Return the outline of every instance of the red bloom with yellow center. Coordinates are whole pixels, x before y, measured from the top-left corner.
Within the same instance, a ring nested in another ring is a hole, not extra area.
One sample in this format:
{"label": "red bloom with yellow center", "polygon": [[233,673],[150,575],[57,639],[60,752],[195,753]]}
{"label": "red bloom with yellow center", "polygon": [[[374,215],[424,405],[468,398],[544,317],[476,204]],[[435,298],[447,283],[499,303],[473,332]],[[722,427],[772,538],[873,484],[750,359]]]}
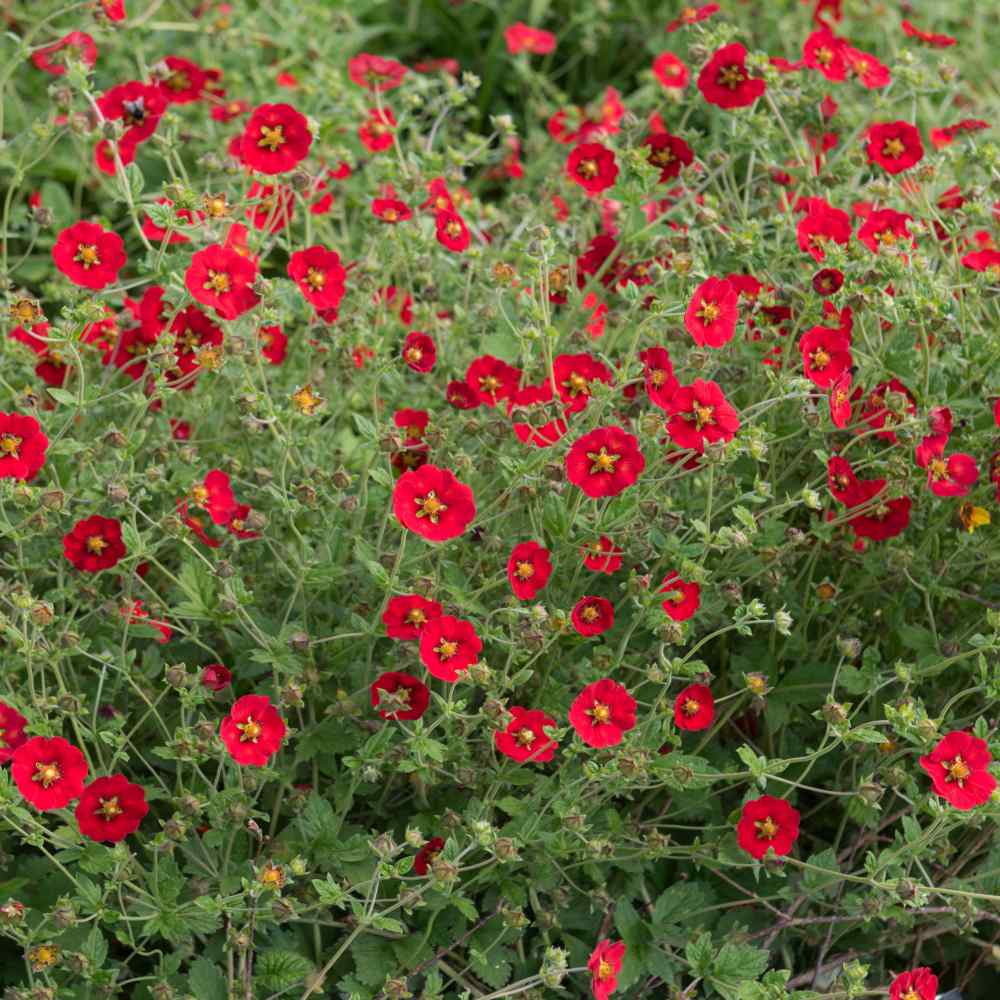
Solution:
{"label": "red bloom with yellow center", "polygon": [[893,247],[902,243],[908,243],[912,246],[915,242],[907,227],[913,217],[888,208],[871,211],[857,234],[857,238],[876,254],[884,247]]}
{"label": "red bloom with yellow center", "polygon": [[613,186],[618,174],[618,168],[613,151],[598,142],[581,143],[569,153],[566,164],[566,173],[571,180],[579,185],[590,195],[596,195]]}
{"label": "red bloom with yellow center", "polygon": [[471,623],[453,616],[443,615],[426,623],[419,638],[419,653],[421,661],[432,676],[453,684],[459,679],[459,675],[476,662],[482,649],[482,642]]}
{"label": "red bloom with yellow center", "polygon": [[600,635],[608,631],[613,627],[615,618],[613,604],[603,597],[595,596],[583,596],[575,605],[571,613],[571,619],[574,629],[581,635],[587,637]]}
{"label": "red bloom with yellow center", "polygon": [[548,736],[545,730],[556,726],[556,721],[541,710],[529,709],[519,706],[511,706],[509,710],[512,718],[505,730],[494,733],[494,742],[498,751],[518,762],[546,763],[552,760],[557,746],[556,742]]}
{"label": "red bloom with yellow center", "polygon": [[639,356],[643,363],[645,388],[650,402],[661,409],[666,409],[669,402],[679,385],[679,381],[675,376],[669,352],[665,347],[656,346],[642,351]]}
{"label": "red bloom with yellow center", "polygon": [[805,376],[820,388],[828,388],[852,367],[853,361],[850,349],[850,341],[841,330],[822,326],[814,326],[800,337],[799,345]]}
{"label": "red bloom with yellow center", "polygon": [[410,331],[405,338],[401,353],[404,361],[412,370],[423,373],[431,371],[436,363],[436,345],[431,337],[420,331]]}
{"label": "red bloom with yellow center", "polygon": [[397,61],[368,53],[360,53],[348,60],[348,73],[351,80],[359,86],[371,91],[384,92],[399,86],[407,72],[407,67]]}
{"label": "red bloom with yellow center", "polygon": [[[626,950],[625,942],[606,939],[598,943],[588,961],[587,967],[591,974],[591,987],[595,1000],[606,1000],[617,988],[617,979]],[[717,9],[717,5],[710,5]]]}
{"label": "red bloom with yellow center", "polygon": [[445,846],[445,839],[438,837],[433,837],[419,850],[414,860],[413,867],[414,873],[420,876],[426,876],[434,860]]}
{"label": "red bloom with yellow center", "polygon": [[682,168],[690,165],[694,159],[693,151],[685,140],[666,131],[652,133],[644,138],[642,145],[649,148],[648,162],[660,170],[659,183],[668,183],[679,175]]}
{"label": "red bloom with yellow center", "polygon": [[358,128],[358,136],[363,145],[371,152],[380,152],[392,147],[397,121],[391,108],[386,107],[381,109],[369,109],[367,117]]}
{"label": "red bloom with yellow center", "polygon": [[158,82],[158,88],[164,100],[168,103],[184,104],[199,100],[204,94],[209,78],[205,70],[190,60],[174,55],[168,55],[162,61],[168,72]]}
{"label": "red bloom with yellow center", "polygon": [[52,256],[58,270],[66,276],[76,285],[93,290],[99,290],[114,282],[127,259],[121,237],[116,233],[105,230],[95,223],[80,221],[60,231],[52,250]]}
{"label": "red bloom with yellow center", "polygon": [[501,400],[511,397],[517,391],[522,375],[521,370],[491,355],[484,355],[471,362],[466,372],[466,382],[475,394],[479,404],[493,407]]}
{"label": "red bloom with yellow center", "polygon": [[233,249],[219,244],[213,244],[193,254],[185,276],[185,284],[192,297],[201,304],[212,308],[224,319],[235,319],[256,306],[260,299],[252,288],[258,274],[256,263]]}
{"label": "red bloom with yellow center", "polygon": [[669,436],[679,448],[692,450],[700,454],[704,451],[705,445],[720,442],[727,442],[734,437],[741,424],[736,411],[725,397],[720,387],[713,381],[696,379],[692,385],[680,387],[672,397],[667,408],[669,418],[666,426]]}
{"label": "red bloom with yellow center", "polygon": [[530,541],[517,544],[511,552],[507,566],[507,577],[515,597],[521,600],[532,600],[547,584],[552,572],[551,556],[549,551],[536,542]]}
{"label": "red bloom with yellow center", "polygon": [[121,524],[118,520],[95,515],[76,523],[71,531],[65,535],[63,541],[64,555],[76,568],[85,572],[95,573],[114,566],[122,558],[126,555],[126,548],[122,539]]}
{"label": "red bloom with yellow center", "polygon": [[612,381],[612,373],[605,364],[587,353],[572,355],[563,354],[556,357],[553,362],[555,388],[561,400],[569,405],[565,408],[566,415],[582,411],[590,401],[592,383],[599,381],[610,385]]}
{"label": "red bloom with yellow center", "polygon": [[194,484],[188,492],[187,499],[190,505],[206,511],[215,525],[227,525],[232,518],[238,506],[232,490],[230,477],[220,469],[213,469],[200,481]]}
{"label": "red bloom with yellow center", "polygon": [[945,456],[944,450],[948,440],[947,432],[924,437],[916,449],[916,459],[917,465],[927,470],[927,485],[935,495],[943,497],[959,497],[967,495],[978,478],[979,472],[977,464],[973,456],[959,452]]}
{"label": "red bloom with yellow center", "polygon": [[417,640],[428,622],[441,617],[443,610],[439,602],[414,594],[394,596],[390,599],[382,616],[382,620],[388,637],[401,640]]}
{"label": "red bloom with yellow center", "polygon": [[901,497],[890,499],[884,496],[885,488],[885,479],[859,482],[860,491],[854,506],[864,506],[865,510],[847,522],[858,538],[865,538],[875,541],[883,541],[901,534],[909,524],[912,502],[909,497]]}
{"label": "red bloom with yellow center", "polygon": [[447,249],[453,252],[460,253],[467,249],[471,241],[470,233],[464,220],[457,212],[450,210],[437,211],[435,218],[436,237],[439,243]]}
{"label": "red bloom with yellow center", "polygon": [[287,273],[296,283],[306,300],[319,310],[337,309],[345,293],[346,272],[337,253],[318,244],[296,252],[291,255],[287,268]]}
{"label": "red bloom with yellow center", "polygon": [[850,424],[852,416],[852,377],[850,372],[846,371],[830,386],[828,398],[831,420],[836,427],[843,429]]}
{"label": "red bloom with yellow center", "polygon": [[582,436],[570,448],[564,461],[567,479],[591,497],[607,497],[616,496],[635,483],[645,467],[645,459],[639,447],[637,438],[617,425],[598,428]]}
{"label": "red bloom with yellow center", "polygon": [[240,158],[247,167],[260,173],[274,175],[290,171],[307,156],[313,139],[306,118],[290,104],[262,104],[251,113],[240,141]]}
{"label": "red bloom with yellow center", "polygon": [[834,294],[842,288],[844,283],[844,275],[840,270],[833,268],[824,268],[817,272],[812,278],[812,286],[815,292],[825,298]]}
{"label": "red bloom with yellow center", "polygon": [[71,31],[57,41],[32,52],[31,59],[36,68],[60,77],[66,73],[68,57],[77,60],[89,68],[93,68],[97,60],[97,48],[91,35],[78,31]]}
{"label": "red bloom with yellow center", "polygon": [[416,469],[405,472],[396,483],[392,500],[394,514],[403,526],[432,542],[441,542],[461,535],[476,516],[476,506],[472,489],[458,480],[450,470],[428,464]]}
{"label": "red bloom with yellow center", "polygon": [[891,81],[891,74],[887,66],[871,54],[857,49],[844,43],[842,50],[850,71],[861,85],[869,89],[880,89],[888,85]]}
{"label": "red bloom with yellow center", "polygon": [[595,748],[604,748],[620,744],[624,733],[635,728],[637,702],[622,685],[609,678],[604,678],[585,687],[571,704],[568,717],[571,724],[584,743]]}
{"label": "red bloom with yellow center", "polygon": [[697,23],[710,17],[719,11],[720,7],[716,2],[696,7],[687,5],[682,8],[678,17],[667,24],[666,31],[672,33],[684,27]]}
{"label": "red bloom with yellow center", "polygon": [[807,212],[797,224],[797,239],[800,249],[809,254],[818,262],[825,260],[825,245],[830,242],[845,246],[849,243],[852,232],[852,225],[850,217],[845,211],[833,207],[822,198],[811,198],[806,200],[803,206]]}
{"label": "red bloom with yellow center", "polygon": [[166,108],[166,102],[156,86],[138,81],[129,81],[110,88],[96,100],[98,109],[106,120],[121,122],[124,128],[121,143],[133,150],[137,144],[146,140],[153,134]]}
{"label": "red bloom with yellow center", "polygon": [[670,52],[663,52],[654,59],[652,66],[652,72],[662,86],[668,89],[684,89],[689,83],[689,73],[688,68],[680,58]]}
{"label": "red bloom with yellow center", "polygon": [[692,617],[700,607],[700,585],[695,582],[682,580],[676,572],[671,572],[663,580],[657,592],[668,595],[662,603],[662,608],[673,621],[685,621]]}
{"label": "red bloom with yellow center", "polygon": [[0,764],[5,764],[10,760],[13,754],[27,739],[23,731],[28,721],[23,715],[10,705],[0,700]]}
{"label": "red bloom with yellow center", "polygon": [[700,72],[697,83],[699,89],[706,101],[722,108],[729,109],[749,106],[766,92],[765,80],[750,76],[746,66],[747,51],[741,43],[732,43],[719,48]]}
{"label": "red bloom with yellow center", "polygon": [[0,478],[12,478],[30,482],[45,464],[46,451],[49,443],[47,436],[42,432],[39,423],[34,417],[20,414],[0,412]]}
{"label": "red bloom with yellow center", "polygon": [[965,267],[978,272],[987,274],[994,283],[1000,284],[1000,251],[989,249],[967,253],[961,259],[961,263]]}
{"label": "red bloom with yellow center", "polygon": [[733,338],[738,317],[738,294],[729,280],[710,276],[697,287],[685,313],[685,326],[697,345],[720,348]]}
{"label": "red bloom with yellow center", "polygon": [[737,840],[740,847],[756,859],[763,858],[771,848],[778,857],[787,855],[798,837],[800,813],[785,800],[766,795],[744,804],[737,826]]}
{"label": "red bloom with yellow center", "polygon": [[938,988],[938,978],[928,967],[920,967],[901,973],[895,977],[889,987],[889,1000],[936,1000]]}
{"label": "red bloom with yellow center", "polygon": [[914,166],[921,161],[924,155],[924,149],[919,130],[913,125],[905,121],[898,120],[890,123],[880,123],[870,126],[867,133],[868,141],[866,149],[869,163],[877,164],[891,174],[897,174]]}
{"label": "red bloom with yellow center", "polygon": [[[875,437],[893,444],[897,443],[898,438],[894,428],[906,418],[916,413],[916,399],[906,385],[896,377],[878,384],[862,403],[861,418],[876,432]],[[897,398],[892,400],[894,394]]]}
{"label": "red bloom with yellow center", "polygon": [[516,54],[524,51],[534,54],[548,54],[554,51],[556,47],[556,36],[548,31],[532,27],[522,22],[518,21],[507,27],[504,32],[505,40],[509,53]]}
{"label": "red bloom with yellow center", "polygon": [[622,550],[616,547],[608,536],[601,536],[598,540],[583,548],[584,565],[589,571],[611,575],[617,572],[622,567]]}
{"label": "red bloom with yellow center", "polygon": [[237,764],[261,767],[281,748],[286,734],[286,725],[280,714],[266,695],[244,695],[234,703],[229,713],[220,724],[219,735],[231,757]]}
{"label": "red bloom with yellow center", "polygon": [[224,340],[223,332],[198,306],[190,305],[176,315],[171,325],[171,331],[175,337],[174,350],[179,368],[169,376],[172,387],[184,389],[191,388],[194,384],[194,377],[201,369],[202,352],[209,348],[216,357],[221,356],[221,350]]}
{"label": "red bloom with yellow center", "polygon": [[398,199],[392,198],[375,198],[371,204],[372,214],[381,221],[391,224],[407,221],[412,218],[412,211],[406,203]]}
{"label": "red bloom with yellow center", "polygon": [[844,42],[829,29],[825,27],[810,33],[803,46],[803,61],[806,66],[821,73],[828,81],[841,82],[847,78],[847,61],[844,54]]}
{"label": "red bloom with yellow center", "polygon": [[149,810],[143,787],[129,781],[121,774],[97,778],[83,789],[75,813],[80,833],[89,839],[100,842],[117,843],[136,831]]}
{"label": "red bloom with yellow center", "polygon": [[997,787],[997,780],[989,771],[992,760],[987,742],[966,731],[953,731],[944,736],[929,754],[919,758],[919,763],[930,777],[935,791],[957,809],[963,811],[970,810],[988,801]]}
{"label": "red bloom with yellow center", "polygon": [[44,738],[39,736],[30,739],[20,745],[11,756],[11,775],[21,795],[37,809],[41,811],[63,808],[79,796],[83,789],[88,770],[86,759],[80,750],[61,737]]}
{"label": "red bloom with yellow center", "polygon": [[404,672],[389,671],[381,674],[372,684],[370,690],[371,706],[378,711],[381,718],[391,720],[412,720],[420,718],[427,709],[430,699],[430,691],[426,684],[412,675]]}
{"label": "red bloom with yellow center", "polygon": [[700,731],[710,727],[715,717],[714,699],[710,690],[706,685],[692,684],[682,690],[676,697],[674,707],[674,720],[678,728],[685,731]]}

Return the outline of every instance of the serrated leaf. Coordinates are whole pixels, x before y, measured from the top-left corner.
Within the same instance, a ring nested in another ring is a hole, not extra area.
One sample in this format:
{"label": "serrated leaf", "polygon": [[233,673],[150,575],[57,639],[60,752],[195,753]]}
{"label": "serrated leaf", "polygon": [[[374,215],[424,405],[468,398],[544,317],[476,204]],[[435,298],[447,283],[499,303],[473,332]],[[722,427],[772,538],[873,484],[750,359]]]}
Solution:
{"label": "serrated leaf", "polygon": [[254,976],[256,982],[266,989],[274,991],[286,990],[303,981],[315,969],[311,960],[296,952],[280,949],[260,951],[255,959]]}
{"label": "serrated leaf", "polygon": [[227,990],[226,977],[220,968],[206,958],[200,957],[192,962],[189,968],[187,985],[190,991],[201,1000],[227,1000]]}

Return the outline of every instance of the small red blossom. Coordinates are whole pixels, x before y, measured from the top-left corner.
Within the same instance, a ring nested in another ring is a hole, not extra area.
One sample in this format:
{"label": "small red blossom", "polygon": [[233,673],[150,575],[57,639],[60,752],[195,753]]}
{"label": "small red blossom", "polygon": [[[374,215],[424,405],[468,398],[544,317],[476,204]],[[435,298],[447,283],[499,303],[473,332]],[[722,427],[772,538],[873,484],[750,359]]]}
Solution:
{"label": "small red blossom", "polygon": [[937,433],[923,438],[921,443],[916,450],[916,461],[919,467],[927,469],[927,485],[935,495],[943,497],[965,497],[978,479],[979,471],[974,457],[965,453],[953,453],[946,457],[944,451],[948,438],[947,433]]}
{"label": "small red blossom", "polygon": [[96,102],[98,109],[106,120],[120,121],[125,130],[122,139],[122,144],[133,150],[137,144],[149,138],[155,130],[166,108],[166,102],[156,86],[136,81],[129,81],[111,88],[99,97]]}
{"label": "small red blossom", "polygon": [[552,568],[550,551],[533,541],[518,543],[512,550],[507,565],[507,577],[514,595],[520,600],[531,600],[545,587],[552,573]]}
{"label": "small red blossom", "polygon": [[[911,391],[899,379],[893,378],[877,385],[862,404],[861,417],[872,429],[877,431],[875,436],[892,444],[897,443],[898,439],[894,429],[906,417],[916,413],[916,401]],[[891,393],[903,398],[902,413],[898,407],[891,408],[888,404],[888,398]]]}
{"label": "small red blossom", "polygon": [[830,82],[841,82],[846,79],[847,69],[847,62],[845,58],[843,41],[828,28],[824,27],[810,33],[803,46],[803,63],[808,67],[819,72]]}
{"label": "small red blossom", "polygon": [[512,706],[508,709],[512,717],[506,728],[494,734],[494,743],[498,751],[518,762],[546,763],[552,760],[557,746],[556,742],[544,731],[556,725],[556,721],[541,710],[529,709],[519,706]]}
{"label": "small red blossom", "polygon": [[12,413],[0,413],[0,478],[11,478],[27,481],[32,480],[44,465],[49,441],[35,417]]}
{"label": "small red blossom", "polygon": [[602,362],[587,353],[573,355],[561,354],[554,359],[553,366],[556,390],[561,400],[567,404],[565,411],[567,415],[582,411],[590,401],[592,383],[599,382],[611,384],[612,374],[609,368]]}
{"label": "small red blossom", "polygon": [[504,32],[505,40],[509,53],[516,54],[525,51],[533,54],[544,55],[553,52],[556,47],[556,36],[548,31],[532,27],[522,22],[518,21],[507,27]]}
{"label": "small red blossom", "polygon": [[866,149],[869,162],[877,164],[889,173],[895,175],[914,166],[921,161],[924,155],[924,150],[919,130],[908,122],[898,120],[894,122],[876,124],[868,127],[868,143]]}
{"label": "small red blossom", "polygon": [[412,219],[412,211],[406,203],[398,199],[390,198],[375,198],[371,204],[372,215],[384,222],[394,224]]}
{"label": "small red blossom", "polygon": [[289,104],[261,104],[251,114],[240,140],[240,158],[244,165],[257,172],[272,175],[286,173],[307,157],[313,139],[306,117]]}
{"label": "small red blossom", "polygon": [[645,459],[638,445],[638,440],[619,426],[599,427],[576,440],[565,457],[565,466],[567,479],[591,497],[607,497],[616,496],[635,483],[645,467]]}
{"label": "small red blossom", "polygon": [[962,266],[980,273],[985,273],[994,283],[1000,283],[1000,251],[989,249],[966,253],[961,259]]}
{"label": "small red blossom", "polygon": [[89,768],[84,753],[61,737],[46,738],[38,736],[27,740],[16,749],[11,757],[11,776],[21,795],[39,811],[45,811],[62,808],[81,795]]}
{"label": "small red blossom", "polygon": [[27,724],[27,719],[13,707],[0,699],[0,764],[5,764],[10,761],[14,753],[27,739],[24,733],[24,729]]}
{"label": "small red blossom", "polygon": [[935,791],[957,809],[967,811],[989,800],[997,786],[997,780],[989,771],[992,760],[987,742],[965,731],[954,731],[945,735],[928,755],[920,756],[919,763],[930,777]]}
{"label": "small red blossom", "polygon": [[97,778],[83,789],[74,814],[81,834],[93,841],[117,843],[136,831],[149,811],[143,788],[127,780],[124,775],[119,774],[106,777]]}
{"label": "small red blossom", "polygon": [[843,429],[850,424],[852,415],[852,374],[847,370],[830,386],[828,398],[831,420],[836,427]]}
{"label": "small red blossom", "polygon": [[392,147],[397,120],[391,108],[386,107],[381,109],[369,109],[367,117],[358,128],[358,136],[363,145],[371,152],[381,152]]}
{"label": "small red blossom", "polygon": [[737,825],[737,840],[740,847],[756,859],[763,858],[771,848],[778,857],[787,855],[798,837],[800,813],[785,800],[766,795],[744,803],[740,820]]}
{"label": "small red blossom", "polygon": [[936,1000],[938,988],[938,979],[931,969],[923,966],[915,969],[903,972],[895,977],[890,985],[889,992],[889,1000]]}
{"label": "small red blossom", "polygon": [[105,230],[95,223],[80,221],[60,231],[52,250],[52,256],[58,270],[68,277],[76,285],[93,290],[100,290],[117,280],[118,274],[127,261],[122,238],[116,233]]}
{"label": "small red blossom", "polygon": [[[370,690],[371,705],[383,719],[401,721],[418,719],[425,713],[430,701],[430,690],[421,680],[405,672],[388,671],[381,674],[372,684]],[[391,698],[385,698],[386,707],[381,706],[385,695],[391,695]]]}
{"label": "small red blossom", "polygon": [[747,51],[741,43],[732,43],[719,48],[700,72],[697,83],[699,90],[708,103],[727,109],[749,106],[766,92],[765,80],[750,76],[745,63]]}
{"label": "small red blossom", "polygon": [[657,346],[640,351],[640,359],[643,363],[645,389],[650,402],[661,409],[666,409],[673,395],[680,383],[675,376],[668,350],[664,347]]}
{"label": "small red blossom", "polygon": [[440,617],[443,612],[442,606],[436,601],[414,594],[394,596],[390,599],[382,616],[382,620],[388,637],[401,640],[417,640],[426,624]]}
{"label": "small red blossom", "polygon": [[731,441],[741,425],[736,411],[725,397],[720,387],[713,381],[697,379],[689,386],[682,386],[674,393],[667,407],[667,433],[678,447],[692,450],[700,454],[704,452],[705,444]]}
{"label": "small red blossom", "polygon": [[797,226],[797,238],[800,249],[809,254],[819,263],[825,259],[825,246],[829,241],[844,246],[849,242],[852,231],[852,225],[850,217],[845,211],[834,208],[821,198],[809,199],[808,210]]}
{"label": "small red blossom", "polygon": [[622,550],[617,548],[608,536],[601,536],[598,540],[583,548],[584,565],[589,571],[611,575],[615,573],[622,567]]}
{"label": "small red blossom", "polygon": [[405,472],[396,483],[393,494],[393,511],[398,521],[405,527],[432,542],[441,542],[461,535],[476,516],[476,506],[472,489],[458,480],[450,470],[429,464],[418,469]]}
{"label": "small red blossom", "polygon": [[[591,974],[591,987],[595,1000],[606,1000],[617,988],[618,983],[617,979],[626,950],[625,942],[606,939],[599,942],[589,958],[587,967]],[[717,5],[712,4],[707,6],[717,9]]]}
{"label": "small red blossom", "polygon": [[687,142],[683,139],[668,132],[664,131],[650,134],[643,141],[642,145],[649,148],[648,162],[660,170],[659,183],[668,183],[679,176],[682,168],[690,165],[694,159],[694,154]]}
{"label": "small red blossom", "polygon": [[850,341],[841,330],[822,326],[815,326],[802,335],[799,342],[805,376],[820,388],[828,388],[853,366],[853,361],[850,349]]}
{"label": "small red blossom", "polygon": [[569,721],[583,742],[592,747],[604,748],[620,744],[624,734],[635,727],[637,703],[624,686],[609,678],[605,678],[586,686],[574,700],[569,711]]}
{"label": "small red blossom", "polygon": [[[907,19],[902,19],[901,26],[904,34],[917,39],[933,47],[946,48],[956,44],[957,39],[948,35],[928,32],[919,28]],[[899,1000],[893,996],[892,1000]]]}
{"label": "small red blossom", "polygon": [[412,370],[423,373],[431,371],[436,363],[436,346],[432,338],[420,331],[410,331],[406,336],[401,352],[403,360]]}
{"label": "small red blossom", "polygon": [[360,87],[372,91],[384,92],[400,85],[407,71],[407,67],[397,61],[368,53],[360,53],[348,61],[348,73],[351,80]]}
{"label": "small red blossom", "polygon": [[212,469],[203,480],[194,484],[187,493],[187,500],[191,505],[207,512],[213,522],[218,525],[227,524],[235,512],[237,505],[231,486],[230,477],[220,469]]}
{"label": "small red blossom", "polygon": [[952,144],[960,133],[967,132],[974,132],[990,128],[990,123],[984,120],[976,119],[964,119],[953,125],[941,128],[932,128],[929,134],[932,144],[937,150]]}
{"label": "small red blossom", "polygon": [[466,382],[476,395],[479,404],[494,407],[500,400],[509,398],[518,390],[522,371],[491,355],[484,355],[471,362],[466,373]]}
{"label": "small red blossom", "polygon": [[203,687],[210,691],[217,693],[231,686],[232,676],[231,671],[221,663],[212,663],[203,667],[200,676],[200,682]]}
{"label": "small red blossom", "polygon": [[697,345],[720,348],[733,338],[738,317],[738,298],[736,290],[728,280],[710,276],[695,290],[685,313],[685,326]]}
{"label": "small red blossom", "polygon": [[185,275],[185,285],[192,296],[197,302],[212,308],[224,319],[235,319],[256,306],[260,298],[252,288],[257,276],[257,264],[233,249],[218,244],[214,244],[194,253]]}
{"label": "small red blossom", "polygon": [[457,682],[460,673],[465,672],[477,660],[483,644],[470,622],[448,615],[443,615],[428,622],[421,631],[419,642],[419,653],[421,661],[431,675],[449,683]]}
{"label": "small red blossom", "polygon": [[903,532],[909,523],[912,500],[908,497],[900,497],[893,499],[885,499],[881,497],[885,487],[885,480],[875,480],[861,482],[861,494],[858,499],[858,505],[867,505],[865,511],[851,519],[848,523],[857,538],[875,541],[883,541],[897,536]]}
{"label": "small red blossom", "polygon": [[438,837],[434,837],[429,840],[418,852],[414,860],[413,869],[414,873],[420,876],[426,876],[434,860],[444,847],[445,843],[444,839]]}
{"label": "small red blossom", "polygon": [[435,217],[436,238],[440,244],[450,251],[458,253],[464,252],[470,244],[471,238],[467,225],[461,215],[454,211],[448,210],[438,211]]}
{"label": "small red blossom", "polygon": [[70,532],[65,535],[63,541],[64,554],[73,566],[84,572],[95,573],[114,566],[127,554],[121,532],[121,523],[116,519],[106,518],[99,515],[94,515],[76,523]]}
{"label": "small red blossom", "polygon": [[850,71],[858,82],[868,89],[880,89],[888,85],[891,81],[891,74],[887,66],[871,54],[857,49],[845,43],[842,50]]}
{"label": "small red blossom", "polygon": [[844,281],[844,275],[840,270],[833,268],[824,268],[814,275],[812,281],[812,287],[820,296],[827,297],[833,295],[843,287]]}
{"label": "small red blossom", "polygon": [[677,727],[685,731],[701,731],[711,726],[715,716],[714,699],[710,690],[706,685],[692,684],[683,689],[676,697],[674,705],[674,720]]}
{"label": "small red blossom", "polygon": [[571,620],[574,628],[581,636],[590,637],[600,635],[608,631],[613,627],[615,618],[613,605],[607,599],[597,596],[584,596],[576,603],[571,613]]}
{"label": "small red blossom", "polygon": [[303,250],[294,252],[289,259],[287,273],[296,283],[306,300],[319,310],[337,309],[345,293],[346,272],[337,253],[320,245],[316,245]]}
{"label": "small red blossom", "polygon": [[596,195],[613,186],[618,174],[618,168],[613,151],[600,143],[594,142],[587,142],[579,145],[570,152],[566,164],[566,172],[569,178],[580,186],[590,195]]}
{"label": "small red blossom", "polygon": [[663,52],[654,59],[652,66],[652,72],[659,82],[664,88],[681,90],[687,87],[689,80],[689,69],[682,60],[671,52]]}
{"label": "small red blossom", "polygon": [[168,72],[158,80],[159,91],[166,102],[179,104],[190,103],[198,100],[203,96],[209,81],[206,71],[195,63],[179,56],[168,55],[161,61]]}
{"label": "small red blossom", "polygon": [[700,606],[700,585],[695,582],[682,580],[676,572],[671,572],[663,580],[657,592],[668,595],[662,603],[662,608],[673,621],[685,621],[692,617],[697,611]]}
{"label": "small red blossom", "polygon": [[858,240],[865,244],[872,252],[877,253],[884,247],[892,247],[903,241],[915,243],[907,227],[908,223],[912,221],[912,216],[886,208],[871,211],[857,233]]}
{"label": "small red blossom", "polygon": [[718,12],[721,7],[716,3],[709,3],[698,7],[688,6],[683,7],[678,17],[667,24],[666,29],[668,33],[672,33],[682,28],[706,19]]}
{"label": "small red blossom", "polygon": [[286,725],[280,714],[267,696],[250,694],[240,697],[232,706],[229,713],[220,724],[219,735],[229,754],[237,764],[261,767],[265,766],[271,757],[278,752],[282,745],[287,731]]}
{"label": "small red blossom", "polygon": [[135,624],[146,625],[158,632],[157,642],[163,644],[169,641],[172,635],[172,629],[168,623],[160,620],[152,619],[147,611],[142,606],[143,602],[139,599],[131,601],[126,601],[119,609],[122,616],[129,625]]}
{"label": "small red blossom", "polygon": [[34,51],[31,56],[31,61],[38,69],[56,76],[65,75],[67,68],[67,62],[71,59],[75,59],[92,69],[97,62],[97,48],[91,35],[78,31],[71,31],[55,42]]}
{"label": "small red blossom", "polygon": [[247,193],[248,207],[244,217],[259,231],[265,231],[272,234],[282,231],[291,221],[294,215],[295,193],[290,187],[279,185],[263,185],[255,181]]}
{"label": "small red blossom", "polygon": [[269,325],[260,328],[258,332],[258,338],[261,345],[261,354],[271,365],[281,365],[287,356],[288,337],[278,325]]}

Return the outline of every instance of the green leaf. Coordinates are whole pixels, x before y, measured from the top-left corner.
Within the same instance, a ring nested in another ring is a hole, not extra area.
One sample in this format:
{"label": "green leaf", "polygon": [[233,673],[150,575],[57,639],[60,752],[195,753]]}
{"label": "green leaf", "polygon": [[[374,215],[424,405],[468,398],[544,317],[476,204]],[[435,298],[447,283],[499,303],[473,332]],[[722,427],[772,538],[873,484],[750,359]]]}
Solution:
{"label": "green leaf", "polygon": [[706,977],[715,989],[727,1000],[737,1000],[742,983],[749,979],[756,979],[765,971],[769,963],[769,952],[764,949],[759,949],[747,944],[725,943],[713,960],[710,974]]}
{"label": "green leaf", "polygon": [[355,964],[355,975],[361,981],[370,985],[381,985],[396,968],[395,955],[388,940],[371,935],[361,934],[350,947]]}
{"label": "green leaf", "polygon": [[688,918],[692,912],[702,909],[714,900],[714,894],[702,884],[691,882],[680,882],[671,886],[660,895],[653,908],[652,921],[655,927],[682,922]]}
{"label": "green leaf", "polygon": [[712,942],[712,935],[708,933],[703,933],[688,943],[685,949],[685,956],[694,975],[704,978],[708,976],[711,970],[715,951]]}
{"label": "green leaf", "polygon": [[225,976],[221,969],[206,958],[200,957],[192,962],[189,969],[187,986],[192,993],[201,1000],[227,1000],[227,988]]}
{"label": "green leaf", "polygon": [[314,969],[313,963],[307,958],[295,952],[279,949],[261,951],[256,958],[254,969],[256,982],[267,990],[278,991],[285,990],[304,980]]}

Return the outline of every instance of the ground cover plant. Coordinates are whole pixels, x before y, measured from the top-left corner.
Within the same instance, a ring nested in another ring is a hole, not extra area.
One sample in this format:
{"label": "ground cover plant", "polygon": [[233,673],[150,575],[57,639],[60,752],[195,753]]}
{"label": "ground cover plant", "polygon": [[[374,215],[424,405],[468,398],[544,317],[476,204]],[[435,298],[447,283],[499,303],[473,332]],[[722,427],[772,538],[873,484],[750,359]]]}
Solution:
{"label": "ground cover plant", "polygon": [[1000,495],[1000,181],[988,4],[736,3],[209,2],[98,0],[67,4],[6,2],[0,65],[0,294],[4,295],[0,422],[0,984],[5,1000],[529,997],[932,1000],[955,987],[972,1000],[995,998],[1000,980],[1000,805],[995,764],[1000,667],[997,506]]}

